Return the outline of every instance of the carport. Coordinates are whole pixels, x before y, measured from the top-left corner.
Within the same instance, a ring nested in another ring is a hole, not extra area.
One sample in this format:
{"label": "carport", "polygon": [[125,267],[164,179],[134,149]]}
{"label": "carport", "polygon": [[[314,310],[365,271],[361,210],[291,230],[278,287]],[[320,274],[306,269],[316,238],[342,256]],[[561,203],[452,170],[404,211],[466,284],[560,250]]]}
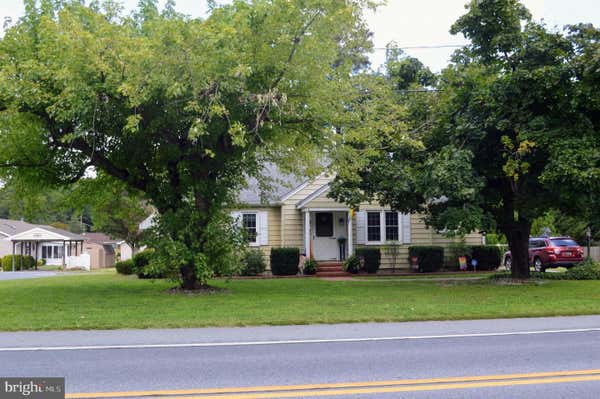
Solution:
{"label": "carport", "polygon": [[[37,270],[37,263],[40,256],[40,251],[41,245],[45,243],[62,244],[62,266],[65,267],[67,260],[67,256],[73,254],[76,256],[83,251],[83,245],[85,238],[80,235],[62,230],[49,227],[35,227],[35,228],[22,232],[6,238],[12,243],[12,271],[16,270],[15,259],[16,254],[33,256],[35,260],[35,267]],[[23,258],[19,259],[22,263]]]}

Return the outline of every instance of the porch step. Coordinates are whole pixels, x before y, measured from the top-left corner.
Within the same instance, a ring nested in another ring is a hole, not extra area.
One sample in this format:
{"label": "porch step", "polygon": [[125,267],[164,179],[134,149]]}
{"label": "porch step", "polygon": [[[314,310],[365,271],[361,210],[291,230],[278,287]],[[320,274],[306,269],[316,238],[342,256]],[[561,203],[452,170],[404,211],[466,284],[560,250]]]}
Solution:
{"label": "porch step", "polygon": [[330,262],[319,262],[318,264],[317,271],[316,275],[320,277],[342,277],[350,275],[350,273],[345,272],[342,267],[342,262],[328,261]]}

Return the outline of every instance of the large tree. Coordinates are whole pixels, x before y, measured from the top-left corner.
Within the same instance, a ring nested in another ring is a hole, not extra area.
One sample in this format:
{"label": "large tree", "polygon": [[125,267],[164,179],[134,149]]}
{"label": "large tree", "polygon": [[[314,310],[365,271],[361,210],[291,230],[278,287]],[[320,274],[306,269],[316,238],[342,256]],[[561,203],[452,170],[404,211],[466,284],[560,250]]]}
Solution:
{"label": "large tree", "polygon": [[[423,213],[428,223],[438,229],[462,234],[486,226],[494,226],[507,237],[513,260],[512,275],[517,278],[529,277],[528,242],[532,221],[552,207],[569,214],[583,214],[588,198],[598,192],[600,158],[598,68],[598,30],[591,26],[578,26],[557,32],[531,20],[528,10],[517,0],[473,0],[467,6],[467,12],[452,25],[451,33],[462,33],[471,43],[456,53],[452,63],[441,75],[429,124],[420,129],[400,129],[395,133],[396,143],[388,140],[377,145],[375,136],[368,137],[372,150],[368,157],[360,157],[366,138],[346,140],[339,174],[333,192],[337,198],[355,203],[365,199],[375,199],[396,209]],[[406,140],[420,142],[421,146],[412,146],[413,151],[406,151]],[[359,162],[348,162],[354,156]]]}
{"label": "large tree", "polygon": [[125,16],[112,1],[84,6],[80,0],[26,0],[26,13],[0,40],[0,161],[3,177],[36,183],[47,182],[68,183],[77,181],[95,168],[143,193],[160,214],[158,232],[177,249],[176,264],[185,289],[204,285],[211,274],[206,252],[210,221],[223,221],[224,209],[248,176],[259,176],[263,162],[272,161],[291,171],[297,170],[332,133],[331,124],[335,123],[343,103],[337,98],[350,76],[365,60],[365,52],[372,46],[362,16],[363,6],[374,6],[370,0],[236,0],[230,5],[212,8],[207,19],[194,19],[175,13],[172,1],[159,13],[156,0],[143,0],[133,16]]}

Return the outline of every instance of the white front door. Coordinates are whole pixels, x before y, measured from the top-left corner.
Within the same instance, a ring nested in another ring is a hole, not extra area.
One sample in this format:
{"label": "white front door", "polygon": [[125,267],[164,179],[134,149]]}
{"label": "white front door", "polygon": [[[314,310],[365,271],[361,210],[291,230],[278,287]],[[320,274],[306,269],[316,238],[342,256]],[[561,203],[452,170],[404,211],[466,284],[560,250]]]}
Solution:
{"label": "white front door", "polygon": [[339,260],[339,250],[338,237],[346,237],[346,219],[345,212],[339,212],[325,211],[323,212],[313,212],[311,216],[311,227],[313,247],[313,255],[316,260]]}

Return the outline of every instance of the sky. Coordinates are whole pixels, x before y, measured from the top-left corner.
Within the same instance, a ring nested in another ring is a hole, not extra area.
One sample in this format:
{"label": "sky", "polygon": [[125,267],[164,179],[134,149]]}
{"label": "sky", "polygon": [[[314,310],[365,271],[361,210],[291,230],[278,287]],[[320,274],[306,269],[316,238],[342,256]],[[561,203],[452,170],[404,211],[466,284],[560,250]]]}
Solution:
{"label": "sky", "polygon": [[[436,72],[440,71],[447,63],[454,48],[438,46],[460,45],[466,43],[462,35],[454,36],[449,33],[450,25],[465,12],[464,6],[467,0],[388,0],[386,5],[381,7],[375,12],[368,12],[366,16],[369,25],[374,34],[374,44],[377,49],[371,57],[372,62],[375,67],[381,64],[384,59],[386,44],[393,41],[405,49],[406,53],[419,59]],[[543,19],[549,26],[560,26],[582,22],[589,22],[600,27],[600,0],[522,0],[529,9],[537,21]],[[193,17],[204,16],[207,10],[206,0],[177,0],[177,10]],[[0,22],[9,17],[16,21],[23,13],[22,0],[0,0]],[[132,10],[139,0],[121,0],[127,10]],[[166,0],[160,0],[161,5]],[[0,36],[3,30],[0,26]],[[439,48],[426,48],[432,46]]]}

